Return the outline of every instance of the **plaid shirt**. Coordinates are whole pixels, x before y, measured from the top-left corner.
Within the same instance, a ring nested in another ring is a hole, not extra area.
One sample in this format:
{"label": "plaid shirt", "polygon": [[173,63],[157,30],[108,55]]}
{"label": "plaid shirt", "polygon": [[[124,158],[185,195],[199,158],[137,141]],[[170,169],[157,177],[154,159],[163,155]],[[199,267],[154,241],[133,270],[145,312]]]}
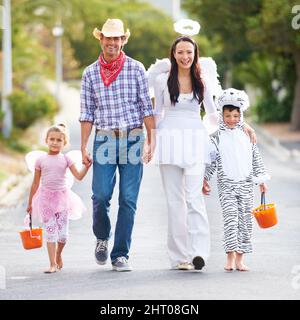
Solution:
{"label": "plaid shirt", "polygon": [[81,108],[79,121],[84,121],[91,122],[95,125],[97,129],[107,130],[112,129],[129,129],[142,126],[144,117],[153,115],[152,105],[149,95],[147,79],[146,79],[144,66],[139,62],[127,56],[124,65],[116,80],[111,83],[108,87],[105,86],[100,75],[100,68],[98,60],[86,68],[83,73],[81,89]]}

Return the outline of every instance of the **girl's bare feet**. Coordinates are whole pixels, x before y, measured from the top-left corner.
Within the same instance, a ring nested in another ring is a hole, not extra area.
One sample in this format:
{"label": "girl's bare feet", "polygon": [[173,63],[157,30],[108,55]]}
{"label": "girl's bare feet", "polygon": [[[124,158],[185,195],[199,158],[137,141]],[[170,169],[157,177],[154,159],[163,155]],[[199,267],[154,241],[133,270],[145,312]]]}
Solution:
{"label": "girl's bare feet", "polygon": [[243,254],[237,252],[236,255],[236,260],[235,262],[236,266],[236,270],[241,271],[247,271],[251,270],[243,263]]}
{"label": "girl's bare feet", "polygon": [[58,255],[57,253],[56,257],[57,269],[60,270],[63,268],[63,263],[61,255]]}
{"label": "girl's bare feet", "polygon": [[49,270],[44,271],[44,273],[48,274],[53,273],[57,272],[56,271],[56,266],[50,266]]}
{"label": "girl's bare feet", "polygon": [[227,255],[227,262],[225,266],[224,265],[224,270],[227,271],[232,271],[234,270],[235,262],[235,252],[228,252]]}

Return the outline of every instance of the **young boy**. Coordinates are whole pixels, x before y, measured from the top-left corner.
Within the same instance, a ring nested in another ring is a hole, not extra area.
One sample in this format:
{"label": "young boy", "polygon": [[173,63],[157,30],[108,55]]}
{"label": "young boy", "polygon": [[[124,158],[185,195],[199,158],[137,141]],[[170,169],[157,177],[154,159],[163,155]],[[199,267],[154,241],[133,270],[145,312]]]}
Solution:
{"label": "young boy", "polygon": [[271,178],[266,172],[256,144],[251,144],[249,137],[243,132],[243,113],[249,106],[249,100],[247,94],[243,91],[231,88],[223,91],[222,95],[218,98],[218,108],[221,112],[219,129],[210,137],[215,149],[212,155],[212,163],[206,166],[203,188],[203,194],[209,194],[210,188],[208,182],[217,169],[217,180],[219,197],[223,214],[224,232],[224,248],[227,255],[227,262],[224,268],[227,271],[231,271],[235,268],[240,271],[247,271],[250,269],[243,263],[243,254],[252,252],[251,236],[252,232],[252,214],[254,190],[253,189],[253,184],[259,184],[261,192],[266,192],[267,188],[265,181]]}

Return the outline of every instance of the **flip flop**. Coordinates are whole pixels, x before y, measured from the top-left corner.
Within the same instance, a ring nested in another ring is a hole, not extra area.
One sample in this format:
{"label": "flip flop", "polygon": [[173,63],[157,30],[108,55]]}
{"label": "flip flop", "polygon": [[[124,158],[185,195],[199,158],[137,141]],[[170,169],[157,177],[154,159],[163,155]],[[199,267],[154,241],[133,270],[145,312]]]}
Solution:
{"label": "flip flop", "polygon": [[48,270],[44,271],[45,274],[49,274],[56,273],[57,269],[56,269],[52,271]]}
{"label": "flip flop", "polygon": [[44,271],[45,274],[49,274],[56,273],[56,270],[52,271]]}

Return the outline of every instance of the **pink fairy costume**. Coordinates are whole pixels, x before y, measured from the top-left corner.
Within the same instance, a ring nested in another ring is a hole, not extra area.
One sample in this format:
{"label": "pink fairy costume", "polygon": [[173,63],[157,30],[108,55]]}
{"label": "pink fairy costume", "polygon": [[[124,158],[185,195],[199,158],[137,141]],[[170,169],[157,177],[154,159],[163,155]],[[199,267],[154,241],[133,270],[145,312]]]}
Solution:
{"label": "pink fairy costume", "polygon": [[55,242],[57,241],[65,243],[68,235],[68,219],[79,219],[86,209],[80,197],[73,192],[68,185],[67,176],[67,169],[73,165],[74,161],[67,155],[60,153],[56,155],[50,155],[45,153],[38,158],[35,163],[35,170],[41,170],[41,184],[33,198],[32,203],[32,216],[42,222],[46,235],[46,240],[49,242]]}

